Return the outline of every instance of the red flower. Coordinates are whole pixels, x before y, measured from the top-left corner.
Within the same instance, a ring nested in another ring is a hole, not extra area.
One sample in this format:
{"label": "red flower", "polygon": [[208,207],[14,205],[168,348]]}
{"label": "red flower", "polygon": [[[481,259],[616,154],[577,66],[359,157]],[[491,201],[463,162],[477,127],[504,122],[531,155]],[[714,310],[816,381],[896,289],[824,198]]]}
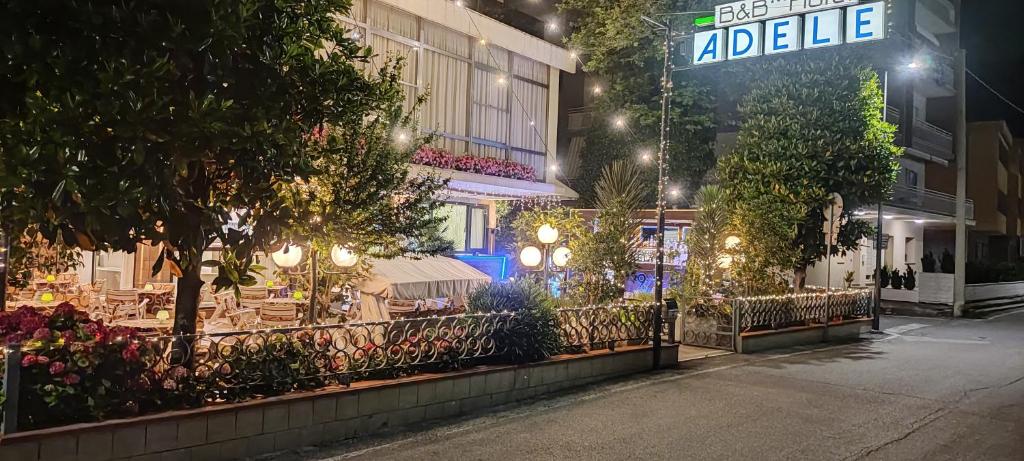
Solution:
{"label": "red flower", "polygon": [[38,340],[49,340],[52,335],[51,329],[43,327],[38,329],[33,333],[32,338]]}
{"label": "red flower", "polygon": [[55,361],[50,364],[49,371],[51,375],[57,375],[65,371],[65,364],[59,361]]}
{"label": "red flower", "polygon": [[50,358],[44,355],[38,355],[36,358],[36,363],[43,365],[50,363]]}
{"label": "red flower", "polygon": [[21,361],[21,366],[24,367],[28,367],[33,365],[37,363],[37,356],[35,355],[30,354],[24,356]]}
{"label": "red flower", "polygon": [[78,384],[80,381],[80,376],[74,373],[69,373],[69,374],[65,376],[63,380],[64,380],[65,384],[71,385]]}

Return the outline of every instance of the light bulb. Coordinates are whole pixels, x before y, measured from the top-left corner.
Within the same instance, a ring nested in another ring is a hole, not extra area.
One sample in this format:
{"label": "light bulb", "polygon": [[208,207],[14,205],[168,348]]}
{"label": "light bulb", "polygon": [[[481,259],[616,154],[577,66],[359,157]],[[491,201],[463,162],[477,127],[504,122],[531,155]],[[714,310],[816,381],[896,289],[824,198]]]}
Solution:
{"label": "light bulb", "polygon": [[559,231],[555,228],[549,224],[544,224],[538,229],[537,234],[538,239],[541,243],[546,244],[551,244],[557,241],[559,236]]}
{"label": "light bulb", "polygon": [[520,260],[524,266],[530,267],[534,267],[540,264],[542,259],[542,253],[537,247],[529,246],[520,251]]}
{"label": "light bulb", "polygon": [[301,248],[294,245],[287,244],[281,249],[271,255],[272,259],[277,266],[285,268],[289,268],[297,266],[301,260],[303,253]]}
{"label": "light bulb", "polygon": [[563,246],[555,249],[552,255],[552,261],[556,266],[561,267],[565,267],[568,263],[571,256],[571,252],[568,248]]}

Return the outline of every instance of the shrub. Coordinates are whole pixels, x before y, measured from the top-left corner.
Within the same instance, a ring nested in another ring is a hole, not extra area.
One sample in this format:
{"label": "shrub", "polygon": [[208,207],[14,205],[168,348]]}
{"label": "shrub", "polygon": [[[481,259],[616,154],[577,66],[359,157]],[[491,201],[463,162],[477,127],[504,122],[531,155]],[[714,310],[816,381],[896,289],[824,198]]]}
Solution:
{"label": "shrub", "polygon": [[518,280],[505,283],[495,283],[482,287],[471,294],[468,300],[468,311],[475,313],[512,312],[516,314],[508,328],[494,332],[494,339],[507,347],[508,360],[519,363],[538,361],[561,352],[562,343],[555,303],[542,286],[525,280]]}
{"label": "shrub", "polygon": [[955,260],[954,255],[949,252],[948,249],[944,249],[940,261],[940,268],[942,273],[951,274],[955,274]]}
{"label": "shrub", "polygon": [[891,279],[891,273],[888,266],[883,266],[879,273],[879,282],[881,288],[885,288],[889,287]]}
{"label": "shrub", "polygon": [[142,340],[134,329],[123,327],[108,327],[100,321],[91,321],[84,312],[76,311],[71,304],[63,303],[49,316],[26,306],[11,312],[0,313],[0,335],[6,344],[22,345],[19,423],[24,429],[134,415],[156,404],[151,388],[160,386],[150,367],[159,357],[149,342]]}
{"label": "shrub", "polygon": [[909,290],[914,290],[916,287],[916,274],[913,269],[908,267],[905,274],[903,278],[903,285],[904,289]]}
{"label": "shrub", "polygon": [[937,263],[936,259],[930,250],[925,256],[921,258],[922,267],[922,271],[926,273],[934,273],[936,270]]}
{"label": "shrub", "polygon": [[898,269],[893,269],[890,276],[890,283],[892,288],[898,290],[903,288],[903,281],[904,281],[903,277]]}

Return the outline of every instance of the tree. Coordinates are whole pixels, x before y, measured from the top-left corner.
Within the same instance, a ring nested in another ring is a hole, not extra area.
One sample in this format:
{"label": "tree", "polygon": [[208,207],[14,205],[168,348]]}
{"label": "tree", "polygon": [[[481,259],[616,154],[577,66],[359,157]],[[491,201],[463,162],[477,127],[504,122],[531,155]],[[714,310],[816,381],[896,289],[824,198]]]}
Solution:
{"label": "tree", "polygon": [[793,269],[797,288],[802,287],[807,267],[826,256],[823,209],[833,191],[842,195],[845,205],[834,255],[857,248],[859,240],[874,233],[868,222],[853,219],[853,212],[863,206],[874,205],[888,197],[895,181],[901,149],[893,144],[895,127],[881,120],[884,102],[877,74],[859,61],[830,54],[779,58],[755,70],[759,76],[739,108],[742,122],[735,149],[720,161],[719,174],[723,186],[737,210],[735,221],[741,235],[744,257],[761,270],[771,267]]}
{"label": "tree", "polygon": [[[348,14],[351,0],[216,0],[205,2],[120,2],[100,7],[89,2],[6,2],[0,9],[0,26],[5,32],[0,99],[0,221],[11,236],[34,224],[49,242],[61,234],[65,243],[89,250],[134,251],[140,242],[164,247],[152,271],[168,264],[178,283],[174,333],[194,333],[202,265],[217,266],[216,288],[255,282],[249,273],[255,253],[300,238],[289,227],[304,222],[323,224],[298,230],[317,231],[313,239],[344,231],[351,244],[367,249],[383,241],[394,250],[419,239],[432,221],[424,216],[440,183],[431,179],[407,180],[404,166],[418,142],[397,146],[388,142],[403,121],[395,117],[400,90],[395,64],[371,75],[360,70],[373,52],[352,40],[336,17]],[[202,254],[216,242],[223,247],[222,260],[205,261]]]}
{"label": "tree", "polygon": [[684,294],[688,297],[697,298],[711,296],[721,287],[724,271],[720,263],[726,251],[726,240],[729,236],[731,215],[727,198],[721,187],[716,185],[708,185],[701,188],[694,197],[698,209],[693,226],[687,234],[685,241],[688,252],[686,272],[684,276]]}
{"label": "tree", "polygon": [[[653,16],[666,12],[708,8],[695,6],[702,2],[651,0],[563,0],[558,8],[569,17],[573,31],[567,45],[579,53],[584,63],[584,69],[601,82],[602,94],[596,101],[594,122],[586,133],[585,158],[578,176],[570,182],[585,204],[594,205],[596,198],[593,189],[605,166],[617,160],[635,161],[639,149],[657,152],[661,118],[661,84],[664,49],[662,34],[653,30],[640,17],[644,15]],[[680,183],[688,191],[695,193],[716,161],[712,147],[715,137],[714,100],[706,82],[691,72],[673,76],[674,92],[670,122],[670,147],[667,158],[668,176],[671,181]],[[685,33],[689,28],[686,18],[669,16],[667,20],[674,21],[678,32]],[[650,168],[643,173],[644,183],[657,183],[656,169]],[[610,120],[623,115],[629,130],[615,129]],[[647,194],[644,206],[656,204],[655,191],[652,187]]]}
{"label": "tree", "polygon": [[[626,278],[636,271],[639,258],[641,219],[636,215],[649,188],[642,181],[640,169],[633,163],[617,161],[605,167],[601,178],[595,186],[597,206],[599,207],[592,231],[583,233],[571,250],[570,268],[574,271],[575,280],[570,285],[573,299],[586,304],[592,304],[623,296]],[[608,274],[612,276],[609,284]]]}

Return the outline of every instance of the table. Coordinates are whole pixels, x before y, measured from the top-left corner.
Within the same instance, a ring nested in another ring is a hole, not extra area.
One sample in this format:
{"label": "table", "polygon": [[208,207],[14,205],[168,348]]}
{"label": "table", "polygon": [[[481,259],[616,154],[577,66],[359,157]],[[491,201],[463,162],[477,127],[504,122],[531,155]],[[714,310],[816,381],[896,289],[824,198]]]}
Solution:
{"label": "table", "polygon": [[173,319],[162,320],[156,319],[137,319],[133,320],[123,320],[112,323],[116,325],[146,330],[153,330],[168,331],[173,328]]}
{"label": "table", "polygon": [[139,289],[138,292],[139,300],[148,299],[147,308],[151,312],[167,306],[173,304],[171,295],[173,294],[173,288],[167,288],[161,289],[156,288],[152,289]]}
{"label": "table", "polygon": [[65,301],[57,300],[47,302],[36,300],[29,300],[27,301],[16,301],[10,304],[20,307],[21,306],[26,306],[31,307],[37,309],[44,309],[51,310],[55,308]]}

